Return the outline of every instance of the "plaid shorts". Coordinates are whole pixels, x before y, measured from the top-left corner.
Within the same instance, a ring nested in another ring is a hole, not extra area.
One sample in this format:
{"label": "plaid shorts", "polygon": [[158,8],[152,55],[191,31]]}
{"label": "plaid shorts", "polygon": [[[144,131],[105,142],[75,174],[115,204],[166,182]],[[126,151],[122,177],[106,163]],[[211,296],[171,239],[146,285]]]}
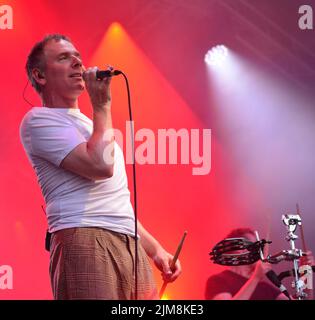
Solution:
{"label": "plaid shorts", "polygon": [[[50,275],[53,294],[55,299],[81,299],[124,300],[135,299],[135,267],[134,263],[135,249],[135,239],[131,236],[95,227],[85,227],[83,228],[71,228],[60,230],[52,234],[50,246]],[[138,244],[138,300],[151,299],[158,299],[158,294],[150,263],[146,254],[139,241]]]}

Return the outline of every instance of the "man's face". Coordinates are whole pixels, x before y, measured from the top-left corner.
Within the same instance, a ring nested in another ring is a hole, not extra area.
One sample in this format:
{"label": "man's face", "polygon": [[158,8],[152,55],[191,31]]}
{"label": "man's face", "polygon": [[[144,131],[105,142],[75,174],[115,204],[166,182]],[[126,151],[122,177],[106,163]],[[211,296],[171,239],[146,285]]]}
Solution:
{"label": "man's face", "polygon": [[73,45],[73,44],[64,40],[57,41],[53,40],[46,44],[44,49],[45,65],[44,75],[46,80],[45,89],[44,87],[45,93],[70,98],[77,98],[84,89],[84,82],[82,77],[82,73],[84,70],[82,63],[80,54]]}
{"label": "man's face", "polygon": [[[256,242],[257,241],[255,235],[251,233],[247,233],[243,235],[236,238],[244,238],[252,242]],[[248,253],[248,251],[247,249],[243,249],[241,250],[235,250],[230,252],[230,253],[237,254],[243,254]],[[256,261],[255,263],[248,265],[246,265],[246,268],[251,271],[254,270],[254,269],[256,265]]]}
{"label": "man's face", "polygon": [[[247,239],[252,242],[256,242],[257,240],[255,235],[251,233],[248,233],[243,236],[243,237]],[[254,270],[257,263],[256,261],[255,263],[254,263],[250,265],[248,265],[248,268],[252,271]]]}
{"label": "man's face", "polygon": [[251,233],[248,233],[243,236],[241,236],[252,242],[256,242],[257,240],[255,235]]}

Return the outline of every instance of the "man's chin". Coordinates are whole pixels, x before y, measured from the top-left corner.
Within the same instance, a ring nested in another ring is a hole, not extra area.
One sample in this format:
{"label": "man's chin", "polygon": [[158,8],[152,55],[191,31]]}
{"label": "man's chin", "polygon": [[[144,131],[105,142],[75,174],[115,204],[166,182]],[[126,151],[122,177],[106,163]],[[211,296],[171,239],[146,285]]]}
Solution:
{"label": "man's chin", "polygon": [[80,84],[77,84],[73,87],[70,89],[73,93],[74,94],[79,96],[85,89],[85,86],[83,84],[79,83]]}

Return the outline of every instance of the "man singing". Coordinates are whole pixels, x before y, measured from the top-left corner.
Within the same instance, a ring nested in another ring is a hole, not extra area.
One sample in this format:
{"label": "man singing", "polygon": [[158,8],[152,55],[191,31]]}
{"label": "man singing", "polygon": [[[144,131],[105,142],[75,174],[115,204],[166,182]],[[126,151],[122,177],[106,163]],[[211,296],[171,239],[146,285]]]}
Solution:
{"label": "man singing", "polygon": [[[85,69],[82,63],[80,54],[69,38],[62,35],[55,34],[47,36],[33,47],[27,59],[26,68],[29,80],[41,98],[43,107],[34,107],[24,116],[20,129],[21,140],[28,157],[36,173],[45,200],[49,230],[52,234],[50,245],[50,276],[54,299],[135,299],[135,221],[128,188],[123,153],[116,142],[112,128],[111,106],[110,77],[100,80],[96,76],[97,67]],[[178,260],[174,269],[170,268],[173,256],[166,251],[155,238],[138,222],[139,247],[138,254],[138,299],[158,299],[157,291],[148,257],[152,258],[155,264],[160,270],[165,281],[174,281],[182,271]],[[88,92],[93,110],[93,121],[80,112],[78,98],[85,88]]]}

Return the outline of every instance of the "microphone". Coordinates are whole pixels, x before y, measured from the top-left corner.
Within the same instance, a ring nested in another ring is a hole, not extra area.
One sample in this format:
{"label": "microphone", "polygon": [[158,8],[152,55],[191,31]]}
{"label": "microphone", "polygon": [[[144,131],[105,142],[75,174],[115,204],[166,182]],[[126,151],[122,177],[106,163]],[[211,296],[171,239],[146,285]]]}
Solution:
{"label": "microphone", "polygon": [[287,296],[290,301],[291,299],[291,298],[286,288],[281,282],[276,274],[273,270],[269,270],[266,274],[267,278],[276,286],[280,289],[280,291]]}
{"label": "microphone", "polygon": [[96,78],[99,80],[103,80],[105,78],[120,75],[118,74],[122,74],[123,73],[119,70],[97,70],[96,73]]}

